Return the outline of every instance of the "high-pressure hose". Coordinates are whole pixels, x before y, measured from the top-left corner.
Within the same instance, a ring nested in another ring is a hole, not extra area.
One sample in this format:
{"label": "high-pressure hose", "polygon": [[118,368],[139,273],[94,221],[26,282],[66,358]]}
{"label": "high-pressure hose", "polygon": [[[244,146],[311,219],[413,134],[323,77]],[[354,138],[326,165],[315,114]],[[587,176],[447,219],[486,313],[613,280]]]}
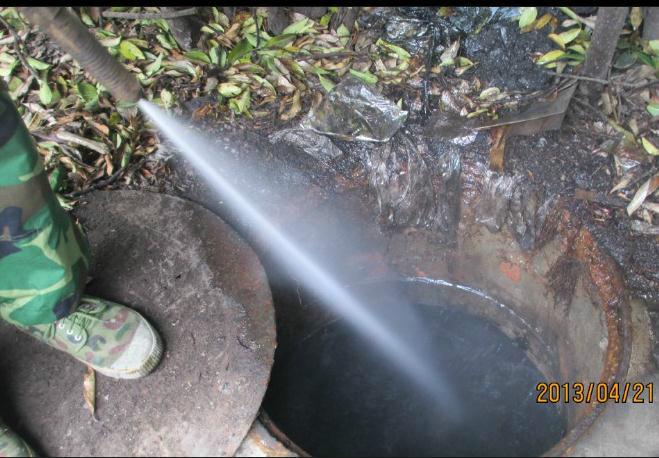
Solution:
{"label": "high-pressure hose", "polygon": [[137,102],[141,97],[141,88],[137,79],[104,48],[77,17],[65,7],[20,7],[21,13],[26,16],[31,23],[38,25],[40,29],[48,34],[61,48],[72,56],[80,65],[109,91],[116,99],[131,102]]}

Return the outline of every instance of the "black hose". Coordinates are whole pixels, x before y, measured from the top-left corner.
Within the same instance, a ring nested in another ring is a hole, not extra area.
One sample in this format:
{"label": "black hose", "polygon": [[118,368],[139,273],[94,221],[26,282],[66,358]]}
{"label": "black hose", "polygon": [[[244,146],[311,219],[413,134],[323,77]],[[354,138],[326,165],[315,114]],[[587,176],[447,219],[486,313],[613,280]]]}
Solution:
{"label": "black hose", "polygon": [[141,88],[137,79],[104,48],[77,17],[65,7],[21,7],[20,10],[28,19],[32,23],[39,26],[41,30],[47,33],[61,48],[72,56],[81,66],[85,70],[106,88],[116,99],[131,102],[137,102],[141,97]]}

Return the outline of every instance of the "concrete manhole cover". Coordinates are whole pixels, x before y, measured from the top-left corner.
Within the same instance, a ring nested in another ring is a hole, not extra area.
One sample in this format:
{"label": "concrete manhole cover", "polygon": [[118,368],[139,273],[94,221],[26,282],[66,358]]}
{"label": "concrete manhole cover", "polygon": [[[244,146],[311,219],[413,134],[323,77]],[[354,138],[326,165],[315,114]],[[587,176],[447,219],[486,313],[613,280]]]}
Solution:
{"label": "concrete manhole cover", "polygon": [[183,199],[147,192],[115,191],[94,193],[86,197],[76,212],[87,232],[92,249],[92,280],[86,292],[131,305],[146,316],[160,332],[167,347],[163,361],[153,374],[141,380],[117,381],[98,375],[97,380],[97,422],[85,408],[82,393],[84,366],[69,356],[48,347],[4,324],[0,324],[0,406],[3,418],[42,453],[52,455],[232,455],[249,429],[258,411],[268,382],[275,346],[274,312],[266,276],[255,254],[228,225],[206,209]]}

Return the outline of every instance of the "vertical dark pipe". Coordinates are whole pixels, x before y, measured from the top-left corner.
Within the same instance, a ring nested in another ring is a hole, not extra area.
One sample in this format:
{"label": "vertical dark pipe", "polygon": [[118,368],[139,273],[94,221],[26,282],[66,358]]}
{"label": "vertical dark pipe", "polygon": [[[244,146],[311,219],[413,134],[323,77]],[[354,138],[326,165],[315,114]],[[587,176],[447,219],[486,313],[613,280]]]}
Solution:
{"label": "vertical dark pipe", "polygon": [[62,49],[68,53],[90,74],[99,82],[118,100],[136,102],[141,98],[141,88],[137,79],[109,53],[95,38],[78,18],[65,7],[21,7],[20,10],[28,19],[32,23],[39,26],[41,30],[47,33]]}
{"label": "vertical dark pipe", "polygon": [[[590,46],[587,53],[582,74],[584,76],[601,79],[608,79],[608,76],[616,46],[628,13],[629,7],[598,7],[597,19]],[[584,81],[580,85],[580,92],[587,94],[596,94],[601,92],[602,85],[598,83]]]}

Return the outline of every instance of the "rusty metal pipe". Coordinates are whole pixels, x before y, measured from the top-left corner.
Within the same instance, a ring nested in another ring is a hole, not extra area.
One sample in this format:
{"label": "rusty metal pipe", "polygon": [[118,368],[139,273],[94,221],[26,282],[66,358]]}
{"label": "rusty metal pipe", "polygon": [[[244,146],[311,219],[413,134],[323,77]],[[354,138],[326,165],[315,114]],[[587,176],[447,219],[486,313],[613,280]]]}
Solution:
{"label": "rusty metal pipe", "polygon": [[137,79],[105,49],[76,16],[65,7],[21,7],[20,11],[32,23],[48,34],[61,48],[72,56],[82,67],[108,90],[115,98],[122,101],[137,102],[141,97],[141,88]]}

